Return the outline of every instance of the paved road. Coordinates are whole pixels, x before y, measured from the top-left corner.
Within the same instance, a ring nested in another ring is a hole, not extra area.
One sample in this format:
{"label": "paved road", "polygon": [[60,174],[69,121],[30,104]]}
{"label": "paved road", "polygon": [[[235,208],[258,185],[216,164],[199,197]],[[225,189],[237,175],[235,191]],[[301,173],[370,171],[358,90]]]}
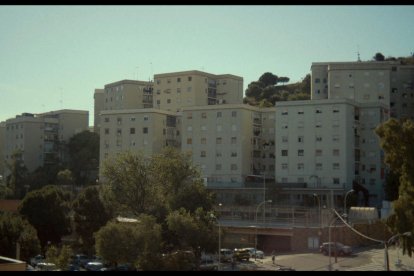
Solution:
{"label": "paved road", "polygon": [[[299,271],[325,271],[329,270],[329,256],[325,256],[318,252],[310,253],[286,254],[276,256],[275,264],[272,263],[271,256],[267,256],[263,259],[259,260],[252,259],[248,262],[239,262],[233,270],[276,270],[280,267],[289,267]],[[335,262],[335,257],[331,257],[332,270],[347,271],[381,271],[385,270],[384,248],[378,247],[372,248],[362,248],[356,251],[352,256],[346,257],[337,257]],[[402,249],[398,250],[394,246],[388,249],[390,270],[395,271],[400,271],[404,270],[409,271],[414,271],[414,257],[412,258],[406,255],[402,255]],[[231,266],[224,264],[222,267],[223,270],[232,270]],[[400,260],[400,265],[398,265],[397,260]]]}

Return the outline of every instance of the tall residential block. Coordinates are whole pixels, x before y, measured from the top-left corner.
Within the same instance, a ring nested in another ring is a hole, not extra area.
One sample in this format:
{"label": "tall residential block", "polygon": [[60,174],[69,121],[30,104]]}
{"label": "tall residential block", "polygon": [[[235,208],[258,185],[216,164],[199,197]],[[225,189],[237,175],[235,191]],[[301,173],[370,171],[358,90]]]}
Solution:
{"label": "tall residential block", "polygon": [[377,102],[386,104],[390,108],[390,112],[391,117],[400,118],[404,117],[414,119],[414,66],[401,64],[401,62],[391,61],[374,61],[370,62],[336,62],[312,63],[311,70],[311,99],[339,99],[344,98],[351,99],[357,102]]}
{"label": "tall residential block", "polygon": [[101,111],[100,146],[100,174],[101,178],[104,161],[115,156],[121,152],[129,151],[133,153],[141,153],[147,156],[160,153],[164,147],[169,146],[180,148],[181,137],[180,136],[180,117],[177,113],[150,108],[144,109],[114,110]]}
{"label": "tall residential block", "polygon": [[63,110],[54,111],[38,114],[24,113],[6,121],[4,156],[7,162],[11,161],[13,154],[17,152],[21,153],[21,158],[29,171],[32,172],[42,166],[58,162],[58,160],[63,161],[68,157],[64,155],[62,147],[74,135],[88,129],[88,111],[63,109]]}
{"label": "tall residential block", "polygon": [[343,191],[352,189],[354,180],[359,181],[370,193],[370,200],[372,204],[377,205],[383,196],[382,190],[384,182],[384,168],[379,140],[374,131],[376,126],[388,119],[389,110],[384,103],[360,103],[344,98],[302,101],[276,102],[276,153],[276,180],[280,183],[302,184],[306,183],[306,188],[336,189],[338,196],[342,196]]}
{"label": "tall residential block", "polygon": [[222,104],[238,104],[242,103],[243,97],[243,78],[231,74],[216,75],[195,70],[190,71],[167,73],[154,75],[154,108],[178,112],[184,107],[195,106],[200,106]]}
{"label": "tall residential block", "polygon": [[105,97],[104,99],[105,94],[104,93],[104,89],[95,89],[94,94],[94,125],[93,130],[94,132],[99,134],[100,130],[100,113],[103,109],[104,111],[104,105]]}

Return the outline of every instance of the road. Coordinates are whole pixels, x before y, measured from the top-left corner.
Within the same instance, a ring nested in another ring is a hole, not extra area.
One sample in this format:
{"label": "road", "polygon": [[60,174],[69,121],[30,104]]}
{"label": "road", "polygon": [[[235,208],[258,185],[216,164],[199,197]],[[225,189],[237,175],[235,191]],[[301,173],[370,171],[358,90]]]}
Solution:
{"label": "road", "polygon": [[[329,271],[329,256],[325,256],[317,251],[313,253],[301,253],[276,255],[275,264],[272,263],[271,256],[267,256],[263,259],[252,259],[248,262],[239,262],[233,270],[276,270],[280,267],[289,267],[294,269],[297,271]],[[378,247],[368,247],[355,250],[355,254],[347,257],[338,257],[335,262],[335,257],[331,257],[332,270],[347,271],[381,271],[385,270],[384,262],[384,248]],[[404,270],[409,271],[414,271],[414,257],[412,258],[406,255],[402,255],[402,249],[398,250],[394,247],[390,247],[388,251],[389,255],[389,260],[390,270],[395,271],[400,271]],[[221,266],[223,270],[232,270],[230,263]],[[399,266],[397,260],[401,260]]]}

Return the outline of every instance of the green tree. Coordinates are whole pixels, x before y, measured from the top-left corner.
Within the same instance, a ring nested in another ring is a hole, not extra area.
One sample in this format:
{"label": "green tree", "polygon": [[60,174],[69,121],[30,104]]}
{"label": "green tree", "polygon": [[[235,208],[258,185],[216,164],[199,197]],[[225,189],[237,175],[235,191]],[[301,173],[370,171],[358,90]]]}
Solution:
{"label": "green tree", "polygon": [[84,249],[88,250],[94,246],[94,239],[93,234],[99,230],[103,226],[108,222],[111,217],[104,205],[100,197],[99,188],[95,186],[89,186],[80,193],[73,202],[72,206],[74,213],[74,221],[76,232],[81,238],[81,243]]}
{"label": "green tree", "polygon": [[16,257],[16,246],[18,242],[20,245],[20,257],[22,260],[29,261],[30,257],[34,256],[40,252],[40,245],[35,228],[29,224],[26,220],[22,219],[22,217],[17,214],[13,214],[8,212],[3,212],[5,213],[0,213],[0,255],[3,256],[14,258]]}
{"label": "green tree", "polygon": [[373,60],[378,61],[384,61],[385,59],[384,55],[382,53],[378,52],[374,55]]}
{"label": "green tree", "polygon": [[154,204],[156,204],[154,197],[155,192],[154,187],[150,184],[149,161],[144,158],[141,154],[135,155],[129,152],[124,152],[112,159],[107,159],[105,163],[104,162],[103,174],[106,180],[105,183],[105,190],[112,194],[113,203],[121,213],[127,212],[136,215],[148,212]]}
{"label": "green tree", "polygon": [[71,259],[72,254],[73,256],[73,251],[70,246],[66,245],[64,245],[60,248],[54,245],[50,245],[47,249],[45,254],[47,262],[54,263],[57,267],[58,268],[62,270],[67,270],[69,266]]}
{"label": "green tree", "polygon": [[23,154],[21,150],[17,150],[12,153],[10,162],[6,162],[6,167],[10,173],[7,177],[6,183],[8,188],[13,192],[13,199],[20,199],[24,197],[25,193],[25,187],[27,183],[28,170],[27,169],[22,158],[22,154]]}
{"label": "green tree", "polygon": [[159,255],[161,242],[161,226],[156,223],[156,218],[144,214],[139,216],[137,222],[117,222],[113,221],[109,222],[95,234],[96,244],[95,243],[96,252],[105,260],[115,265],[125,263],[131,263],[145,270],[156,269],[156,262],[148,260],[154,260],[158,259],[153,255]]}
{"label": "green tree", "polygon": [[55,186],[50,185],[44,187],[41,189],[29,192],[20,204],[18,209],[20,214],[29,221],[30,224],[34,226],[37,231],[38,236],[43,249],[49,240],[53,243],[59,243],[62,236],[70,233],[69,203],[70,199],[70,194]]}
{"label": "green tree", "polygon": [[[392,118],[387,121],[376,128],[376,132],[380,139],[380,145],[384,151],[385,155],[384,161],[394,173],[400,175],[399,182],[399,197],[393,202],[394,212],[388,219],[387,223],[390,227],[393,233],[402,233],[409,232],[414,233],[414,142],[414,125],[413,121],[406,119],[397,120]],[[414,237],[402,236],[403,252],[407,252],[410,257],[412,254],[414,242]]]}
{"label": "green tree", "polygon": [[72,172],[75,179],[75,182],[79,185],[85,185],[89,182],[95,182],[97,169],[99,162],[99,136],[96,132],[84,131],[73,136],[69,141],[67,145],[69,156],[69,168]]}

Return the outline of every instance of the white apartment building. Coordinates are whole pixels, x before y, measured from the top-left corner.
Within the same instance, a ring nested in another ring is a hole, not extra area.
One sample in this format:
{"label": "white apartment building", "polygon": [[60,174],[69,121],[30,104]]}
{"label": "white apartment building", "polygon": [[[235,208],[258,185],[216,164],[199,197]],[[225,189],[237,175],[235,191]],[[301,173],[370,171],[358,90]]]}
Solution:
{"label": "white apartment building", "polygon": [[[201,174],[207,181],[208,186],[242,187],[246,176],[250,175],[265,174],[269,177],[274,175],[274,168],[272,165],[274,158],[269,151],[271,147],[272,135],[266,139],[263,138],[263,112],[259,108],[243,104],[228,104],[224,105],[216,105],[184,107],[182,113],[182,135],[181,150],[184,152],[191,152],[193,163],[201,168]],[[271,118],[266,121],[266,127],[270,125],[269,129],[275,128]],[[269,109],[265,116],[272,115]]]}
{"label": "white apartment building", "polygon": [[387,105],[390,109],[392,117],[399,118],[406,117],[414,119],[414,65],[404,65],[399,62],[391,61],[371,62],[334,62],[312,63],[311,72],[311,99],[336,99],[347,98],[362,103],[368,102],[383,103]]}
{"label": "white apartment building", "polygon": [[100,144],[100,177],[102,173],[103,164],[106,159],[116,156],[119,152],[129,151],[135,153],[141,153],[147,156],[160,153],[165,146],[171,146],[179,148],[181,140],[180,131],[180,116],[176,112],[172,112],[150,108],[145,109],[113,110],[106,110],[101,112]]}
{"label": "white apartment building", "polygon": [[191,71],[187,71],[159,74],[154,74],[154,91],[153,106],[158,109],[172,111],[180,111],[183,107],[200,106],[220,104],[238,104],[242,103],[243,97],[243,78],[231,74],[216,75],[195,70]]}
{"label": "white apartment building", "polygon": [[5,139],[3,156],[5,161],[9,162],[13,154],[17,151],[22,151],[21,157],[24,162],[27,169],[31,172],[44,165],[56,162],[58,158],[64,159],[65,157],[60,149],[60,145],[67,143],[72,136],[78,133],[88,129],[88,111],[76,110],[69,110],[66,109],[39,114],[23,113],[22,115],[18,115],[14,118],[6,120],[5,125]]}
{"label": "white apartment building", "polygon": [[[276,149],[276,173],[276,181],[289,187],[289,183],[293,187],[297,184],[307,184],[306,188],[319,189],[329,189],[336,190],[336,197],[353,188],[353,180],[359,180],[370,192],[370,198],[371,204],[379,204],[378,200],[382,199],[382,191],[384,179],[381,150],[379,146],[379,140],[374,131],[375,127],[388,118],[388,109],[385,104],[377,103],[358,103],[352,100],[341,98],[343,99],[329,99],[302,101],[276,102],[276,135],[275,139]],[[369,140],[369,148],[364,147]]]}

